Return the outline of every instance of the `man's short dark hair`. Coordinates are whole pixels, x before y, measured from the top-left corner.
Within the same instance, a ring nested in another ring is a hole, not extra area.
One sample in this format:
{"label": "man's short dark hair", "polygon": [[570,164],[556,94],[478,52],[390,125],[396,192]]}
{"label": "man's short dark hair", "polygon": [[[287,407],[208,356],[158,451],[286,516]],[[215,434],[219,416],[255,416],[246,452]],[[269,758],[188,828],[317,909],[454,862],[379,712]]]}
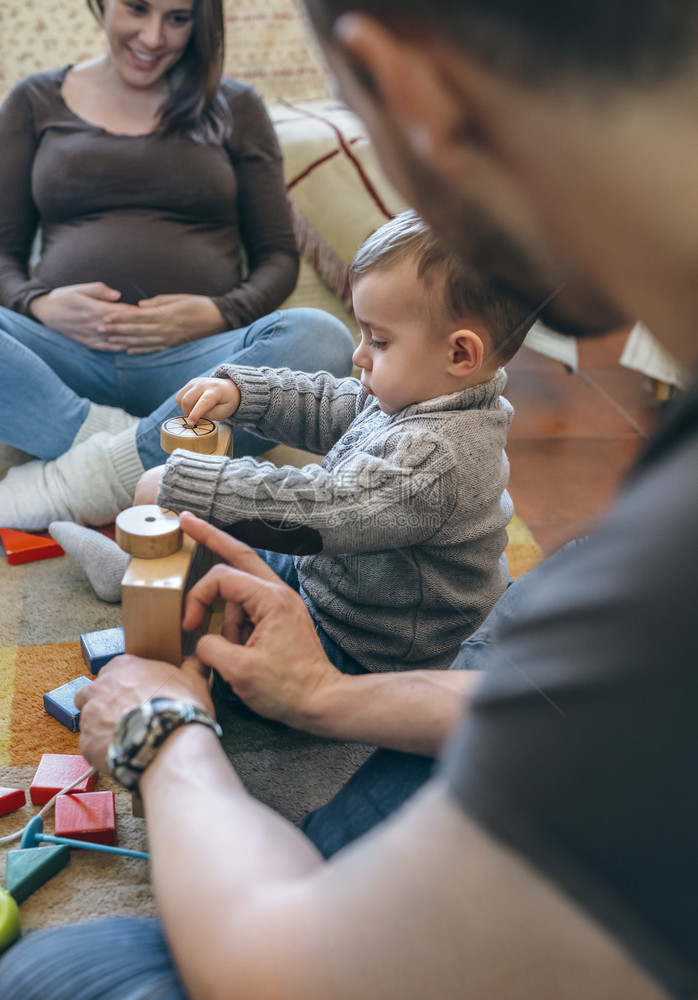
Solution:
{"label": "man's short dark hair", "polygon": [[475,272],[459,253],[443,245],[428,225],[412,209],[401,213],[375,231],[361,246],[349,269],[352,286],[363,274],[377,270],[388,270],[403,260],[413,259],[417,267],[417,276],[432,294],[431,311],[456,323],[479,321],[485,329],[491,341],[496,365],[503,365],[514,356],[534,322],[529,307],[507,288],[501,287],[497,280]]}
{"label": "man's short dark hair", "polygon": [[304,0],[318,31],[329,37],[335,18],[349,11],[362,11],[406,34],[431,29],[497,70],[534,82],[565,73],[591,75],[604,80],[651,84],[676,75],[695,57],[698,11],[696,0],[347,0]]}

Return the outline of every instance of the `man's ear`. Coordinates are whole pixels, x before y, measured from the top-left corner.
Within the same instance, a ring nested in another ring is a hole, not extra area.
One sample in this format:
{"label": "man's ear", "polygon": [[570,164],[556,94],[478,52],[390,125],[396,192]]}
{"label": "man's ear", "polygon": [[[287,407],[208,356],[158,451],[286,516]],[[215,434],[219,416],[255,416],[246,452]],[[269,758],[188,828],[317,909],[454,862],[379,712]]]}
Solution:
{"label": "man's ear", "polygon": [[443,168],[445,155],[452,149],[453,143],[467,141],[470,128],[467,96],[455,85],[451,74],[443,72],[442,44],[427,32],[418,37],[397,31],[370,16],[359,13],[348,13],[337,19],[334,30],[335,40],[353,66],[355,74],[374,99],[382,105],[399,125],[413,150],[422,161],[432,160]]}
{"label": "man's ear", "polygon": [[463,328],[450,333],[448,340],[449,362],[447,372],[452,375],[465,378],[473,374],[482,368],[486,360],[485,345],[482,338],[472,330]]}

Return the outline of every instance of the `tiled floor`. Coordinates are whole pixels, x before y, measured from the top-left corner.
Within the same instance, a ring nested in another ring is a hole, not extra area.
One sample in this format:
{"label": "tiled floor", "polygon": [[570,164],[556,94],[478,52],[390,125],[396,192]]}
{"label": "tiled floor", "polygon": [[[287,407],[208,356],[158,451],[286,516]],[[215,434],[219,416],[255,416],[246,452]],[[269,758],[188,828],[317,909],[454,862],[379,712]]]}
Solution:
{"label": "tiled floor", "polygon": [[507,448],[511,466],[510,491],[518,514],[523,518],[548,555],[564,542],[587,531],[613,498],[625,473],[640,450],[659,412],[647,381],[640,373],[621,367],[618,362],[627,333],[623,332],[581,343],[579,373],[568,373],[562,365],[525,348],[507,366],[509,378],[506,394],[516,410]]}

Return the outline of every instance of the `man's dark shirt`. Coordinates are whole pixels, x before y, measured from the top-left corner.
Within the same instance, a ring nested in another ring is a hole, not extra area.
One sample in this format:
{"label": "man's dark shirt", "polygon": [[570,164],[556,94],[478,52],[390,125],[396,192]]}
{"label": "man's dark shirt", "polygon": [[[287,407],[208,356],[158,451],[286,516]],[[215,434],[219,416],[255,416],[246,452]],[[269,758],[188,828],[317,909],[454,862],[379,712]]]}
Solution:
{"label": "man's dark shirt", "polygon": [[590,539],[537,570],[538,580],[523,593],[514,620],[506,625],[486,654],[486,675],[465,722],[448,748],[442,770],[463,809],[495,836],[521,852],[612,933],[667,991],[678,997],[698,996],[698,621],[696,571],[698,552],[698,386],[696,382],[677,404],[647,450],[610,514]]}

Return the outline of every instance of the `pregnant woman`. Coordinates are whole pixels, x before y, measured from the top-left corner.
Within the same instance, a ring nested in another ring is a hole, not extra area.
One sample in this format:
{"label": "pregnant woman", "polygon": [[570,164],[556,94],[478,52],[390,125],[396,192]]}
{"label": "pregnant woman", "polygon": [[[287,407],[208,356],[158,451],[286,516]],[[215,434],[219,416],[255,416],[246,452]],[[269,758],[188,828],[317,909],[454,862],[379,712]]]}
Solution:
{"label": "pregnant woman", "polygon": [[[353,344],[348,330],[332,316],[314,309],[277,310],[296,284],[298,263],[276,137],[260,98],[247,85],[223,77],[223,0],[87,0],[106,34],[107,54],[94,60],[26,78],[0,107],[0,305],[0,440],[39,459],[12,469],[0,484],[0,526],[40,530],[56,519],[105,524],[132,502],[134,487],[143,470],[165,461],[159,445],[159,424],[177,410],[173,394],[192,376],[209,373],[221,362],[350,373]],[[245,430],[236,433],[236,454],[257,454],[268,445]],[[32,274],[28,262],[37,232],[41,233],[38,262]]]}

